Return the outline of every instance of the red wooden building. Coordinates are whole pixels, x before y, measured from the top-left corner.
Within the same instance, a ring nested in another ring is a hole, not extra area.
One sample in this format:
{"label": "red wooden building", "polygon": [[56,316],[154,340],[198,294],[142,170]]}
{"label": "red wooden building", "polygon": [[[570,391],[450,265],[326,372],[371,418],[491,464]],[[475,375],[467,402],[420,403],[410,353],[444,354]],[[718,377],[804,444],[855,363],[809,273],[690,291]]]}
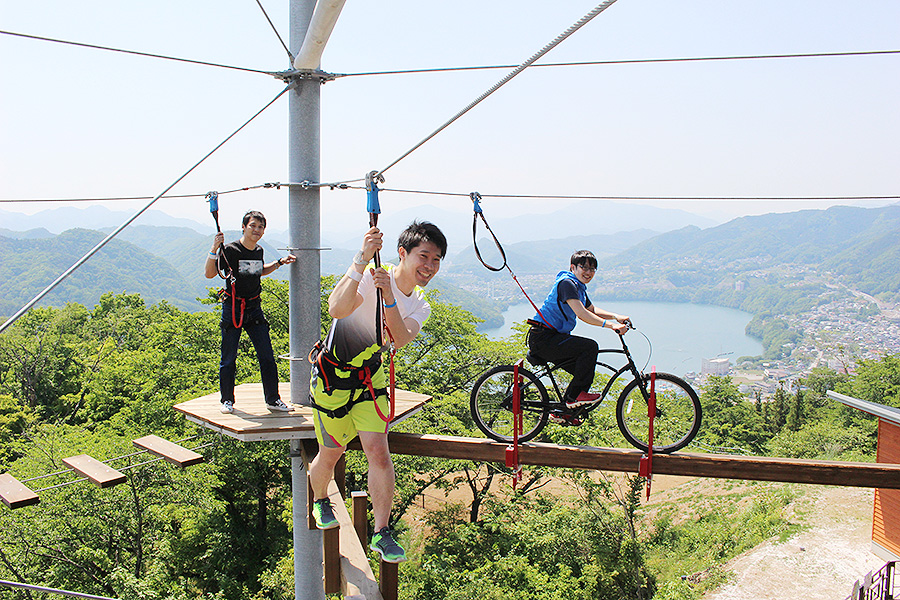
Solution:
{"label": "red wooden building", "polygon": [[[874,499],[872,541],[872,552],[887,561],[900,561],[900,490],[876,488]],[[878,431],[877,463],[900,464],[900,409],[850,397],[829,390],[828,396],[846,405],[875,416],[879,418]]]}

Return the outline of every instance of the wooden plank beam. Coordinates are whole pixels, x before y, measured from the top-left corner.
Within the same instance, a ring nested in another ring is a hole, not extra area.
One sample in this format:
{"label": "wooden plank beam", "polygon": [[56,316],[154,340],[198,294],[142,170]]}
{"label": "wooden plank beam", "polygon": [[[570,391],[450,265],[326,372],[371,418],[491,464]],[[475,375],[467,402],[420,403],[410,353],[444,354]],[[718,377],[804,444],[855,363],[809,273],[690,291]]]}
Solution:
{"label": "wooden plank beam", "polygon": [[332,481],[329,485],[329,497],[332,501],[335,515],[339,523],[339,529],[341,556],[340,560],[341,582],[341,589],[345,599],[355,597],[364,598],[368,600],[383,600],[378,583],[371,569],[365,549],[358,536],[336,484]]}
{"label": "wooden plank beam", "polygon": [[9,509],[14,509],[26,506],[38,504],[39,500],[38,496],[30,489],[11,475],[7,473],[0,474],[0,499]]}
{"label": "wooden plank beam", "polygon": [[[653,454],[653,473],[701,477],[890,489],[900,489],[900,464],[866,463],[686,453]],[[521,464],[637,473],[642,452],[636,450],[597,448],[582,446],[560,446],[543,443],[528,443],[520,446],[519,455]],[[505,463],[505,452],[507,445],[483,439],[406,433],[389,433],[389,444],[391,453]],[[360,450],[359,440],[354,440],[349,447]]]}
{"label": "wooden plank beam", "polygon": [[65,458],[62,461],[65,465],[81,475],[89,479],[101,488],[108,488],[125,482],[127,479],[126,475],[111,467],[87,455],[78,455],[73,457]]}
{"label": "wooden plank beam", "polygon": [[171,463],[183,468],[204,462],[205,460],[204,456],[196,452],[154,435],[149,435],[144,437],[133,440],[133,445],[144,450],[154,455],[162,458]]}

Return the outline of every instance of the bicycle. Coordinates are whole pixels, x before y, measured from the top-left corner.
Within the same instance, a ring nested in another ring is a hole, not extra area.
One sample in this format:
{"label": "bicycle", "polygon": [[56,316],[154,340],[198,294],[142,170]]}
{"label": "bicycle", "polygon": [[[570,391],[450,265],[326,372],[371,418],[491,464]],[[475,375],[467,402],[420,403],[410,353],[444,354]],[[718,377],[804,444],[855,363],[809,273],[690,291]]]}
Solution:
{"label": "bicycle", "polygon": [[[554,364],[528,352],[526,359],[536,372],[520,367],[520,401],[523,425],[518,442],[527,442],[539,435],[553,415],[555,423],[579,426],[586,416],[606,399],[616,380],[629,373],[632,377],[619,396],[616,407],[616,418],[619,429],[627,441],[642,451],[648,451],[649,416],[648,403],[650,396],[651,374],[642,372],[637,368],[623,336],[619,334],[622,349],[599,349],[597,365],[611,374],[596,403],[568,410],[553,373],[567,364]],[[656,399],[656,409],[653,424],[654,437],[653,452],[671,453],[685,447],[694,439],[701,425],[701,408],[698,395],[690,385],[674,374],[657,372],[653,382]],[[499,365],[483,373],[476,382],[471,394],[470,407],[472,417],[479,429],[490,438],[500,442],[513,442],[512,396],[514,365]],[[604,362],[605,355],[622,354],[628,361],[618,369]],[[552,401],[541,379],[549,379],[556,395]]]}

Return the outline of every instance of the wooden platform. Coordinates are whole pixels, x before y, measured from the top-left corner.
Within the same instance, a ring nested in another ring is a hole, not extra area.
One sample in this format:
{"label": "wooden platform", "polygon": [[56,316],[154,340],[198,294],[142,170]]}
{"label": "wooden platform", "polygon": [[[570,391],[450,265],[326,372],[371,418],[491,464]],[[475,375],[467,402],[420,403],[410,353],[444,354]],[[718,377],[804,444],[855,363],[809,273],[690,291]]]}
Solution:
{"label": "wooden platform", "polygon": [[145,450],[150,453],[182,468],[204,462],[205,458],[200,454],[154,435],[147,436],[133,440],[133,444],[137,447]]}
{"label": "wooden platform", "polygon": [[30,489],[7,472],[0,475],[0,499],[8,507],[13,509],[31,505],[38,504],[39,500],[38,496]]}
{"label": "wooden platform", "polygon": [[101,488],[106,488],[121,484],[128,480],[126,475],[102,462],[99,461],[88,455],[83,454],[62,459],[63,463],[78,474],[88,479]]}
{"label": "wooden platform", "polygon": [[[192,422],[242,441],[257,441],[303,439],[315,438],[311,407],[295,406],[291,413],[271,412],[266,408],[261,383],[249,383],[236,386],[234,412],[230,414],[222,414],[219,392],[177,404],[173,407]],[[394,424],[407,418],[422,408],[432,397],[425,395],[397,389]],[[279,383],[280,394],[285,403],[290,401],[290,383]]]}

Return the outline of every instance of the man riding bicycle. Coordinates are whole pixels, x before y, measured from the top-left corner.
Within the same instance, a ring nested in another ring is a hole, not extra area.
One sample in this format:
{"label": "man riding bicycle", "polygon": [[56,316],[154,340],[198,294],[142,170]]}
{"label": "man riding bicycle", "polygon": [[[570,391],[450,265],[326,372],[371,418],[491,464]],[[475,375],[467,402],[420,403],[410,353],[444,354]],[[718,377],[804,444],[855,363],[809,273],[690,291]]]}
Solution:
{"label": "man riding bicycle", "polygon": [[592,280],[598,265],[595,255],[588,250],[578,250],[571,257],[569,270],[559,272],[550,292],[535,316],[527,321],[531,328],[528,334],[528,346],[531,353],[545,360],[556,363],[572,375],[572,379],[565,393],[565,401],[567,408],[571,409],[596,402],[601,394],[590,393],[599,347],[594,339],[571,335],[578,319],[591,325],[610,328],[621,335],[627,331],[630,324],[629,317],[594,307],[587,294],[587,284]]}

